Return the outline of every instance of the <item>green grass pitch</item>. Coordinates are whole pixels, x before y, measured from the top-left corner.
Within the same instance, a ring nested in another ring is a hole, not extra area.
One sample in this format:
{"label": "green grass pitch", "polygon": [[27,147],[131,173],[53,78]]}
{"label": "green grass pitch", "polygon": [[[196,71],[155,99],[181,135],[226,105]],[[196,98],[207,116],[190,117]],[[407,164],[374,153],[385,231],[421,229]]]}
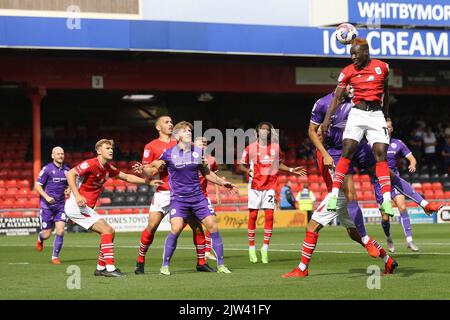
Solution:
{"label": "green grass pitch", "polygon": [[[383,272],[383,262],[379,259],[370,258],[362,247],[351,241],[342,227],[329,227],[322,230],[316,251],[310,266],[310,276],[306,278],[283,279],[280,275],[289,271],[298,264],[300,246],[305,232],[304,228],[275,229],[272,238],[269,264],[251,264],[248,259],[246,230],[226,230],[222,232],[225,250],[225,263],[233,271],[232,275],[195,272],[195,254],[190,230],[185,230],[179,239],[178,246],[171,263],[172,275],[168,277],[159,275],[163,245],[167,232],[158,232],[147,256],[146,275],[136,276],[133,272],[139,241],[139,233],[117,233],[115,242],[116,265],[128,275],[123,278],[93,277],[98,252],[99,236],[92,233],[66,234],[61,257],[62,265],[52,265],[50,261],[53,238],[46,242],[43,252],[39,253],[34,248],[36,236],[0,237],[0,299],[169,299],[173,300],[194,299],[256,300],[275,299],[299,300],[336,299],[450,299],[450,225],[413,225],[414,240],[420,248],[419,254],[407,250],[400,225],[392,225],[391,229],[397,250],[392,256],[399,262],[396,274],[381,277],[381,289],[367,289],[368,274],[366,269],[371,265],[378,265]],[[68,274],[66,269],[72,265],[78,266],[81,271],[81,289],[67,289]],[[368,226],[369,233],[385,245],[384,237],[380,226]],[[258,248],[262,242],[263,230],[257,229],[256,239]]]}

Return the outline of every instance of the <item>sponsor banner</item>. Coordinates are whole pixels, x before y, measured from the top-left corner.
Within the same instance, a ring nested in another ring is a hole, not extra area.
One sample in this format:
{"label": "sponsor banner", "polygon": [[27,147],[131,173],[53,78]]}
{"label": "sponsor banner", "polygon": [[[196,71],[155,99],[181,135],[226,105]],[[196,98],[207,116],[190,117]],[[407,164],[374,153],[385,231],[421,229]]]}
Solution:
{"label": "sponsor banner", "polygon": [[[350,46],[342,46],[335,40],[335,28],[329,28],[212,23],[155,21],[91,19],[82,19],[79,29],[66,28],[66,20],[61,18],[18,17],[0,16],[0,47],[50,48],[59,49],[86,49],[199,52],[234,54],[282,55],[350,58],[349,52]],[[381,29],[366,30],[360,29],[359,33],[361,37],[366,37],[371,48],[371,56],[381,58],[424,59],[450,59],[449,50],[449,30]]]}
{"label": "sponsor banner", "polygon": [[437,214],[437,223],[450,223],[450,206],[444,206]]}
{"label": "sponsor banner", "polygon": [[39,217],[24,217],[18,218],[14,217],[10,218],[0,217],[0,235],[28,235],[31,233],[35,233],[39,232],[40,228],[40,221]]}
{"label": "sponsor banner", "polygon": [[[412,224],[436,223],[436,215],[429,216],[425,214],[422,208],[418,207],[412,208],[409,207],[407,208],[411,223]],[[381,223],[381,214],[377,208],[362,208],[363,215],[365,223],[370,224],[377,224]],[[394,217],[390,218],[391,223],[400,223],[400,216],[398,208],[393,208],[394,213]]]}
{"label": "sponsor banner", "polygon": [[[307,217],[305,212],[298,211],[294,210],[281,210],[275,211],[274,218],[274,228],[295,227],[305,227],[307,224]],[[216,213],[217,219],[219,225],[219,229],[248,229],[248,212],[235,212],[222,212]],[[256,228],[264,228],[265,218],[264,214],[262,211],[258,216],[256,223]]]}
{"label": "sponsor banner", "polygon": [[[109,215],[102,215],[102,218],[115,229],[116,232],[141,232],[148,224],[148,214],[113,214]],[[170,223],[168,215],[166,215],[159,226],[158,230],[166,231],[170,231]]]}
{"label": "sponsor banner", "polygon": [[450,4],[448,0],[379,0],[375,1],[371,0],[348,0],[348,12],[349,22],[370,25],[398,25],[431,26],[450,27]]}
{"label": "sponsor banner", "polygon": [[[380,224],[382,219],[381,213],[380,212],[378,208],[362,208],[362,211],[365,225],[366,224]],[[399,223],[399,216],[400,218],[399,212],[397,208],[393,208],[394,213],[394,217],[390,218],[391,223]]]}

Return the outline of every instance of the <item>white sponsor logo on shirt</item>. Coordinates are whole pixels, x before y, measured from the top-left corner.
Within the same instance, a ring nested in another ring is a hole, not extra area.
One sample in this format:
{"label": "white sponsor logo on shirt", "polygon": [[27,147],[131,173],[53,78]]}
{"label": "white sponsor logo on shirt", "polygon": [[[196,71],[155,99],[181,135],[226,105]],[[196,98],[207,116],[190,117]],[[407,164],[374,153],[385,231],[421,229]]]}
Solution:
{"label": "white sponsor logo on shirt", "polygon": [[375,72],[379,75],[381,75],[382,72],[380,67],[375,67]]}
{"label": "white sponsor logo on shirt", "polygon": [[367,79],[366,81],[373,81],[375,79],[373,75],[370,75]]}
{"label": "white sponsor logo on shirt", "polygon": [[172,210],[171,208],[170,215],[172,216],[176,213],[176,209],[174,207]]}
{"label": "white sponsor logo on shirt", "polygon": [[150,155],[150,151],[148,150],[144,150],[144,158],[146,158]]}
{"label": "white sponsor logo on shirt", "polygon": [[391,142],[391,146],[393,149],[397,148],[397,144],[393,142],[392,144]]}
{"label": "white sponsor logo on shirt", "polygon": [[195,159],[199,157],[199,154],[198,153],[194,151],[192,154],[193,158],[195,158]]}
{"label": "white sponsor logo on shirt", "polygon": [[86,162],[83,162],[80,166],[81,170],[82,168],[83,170],[88,168],[89,166],[90,165]]}
{"label": "white sponsor logo on shirt", "polygon": [[345,76],[345,74],[341,72],[338,78],[338,82],[342,81]]}

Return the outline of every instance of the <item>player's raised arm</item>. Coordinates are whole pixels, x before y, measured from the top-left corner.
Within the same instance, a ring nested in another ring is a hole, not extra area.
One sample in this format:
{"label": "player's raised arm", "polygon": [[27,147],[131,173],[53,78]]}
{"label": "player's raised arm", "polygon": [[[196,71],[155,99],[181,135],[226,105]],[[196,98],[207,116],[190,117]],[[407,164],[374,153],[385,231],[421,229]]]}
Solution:
{"label": "player's raised arm", "polygon": [[66,175],[68,184],[76,200],[78,206],[81,207],[85,207],[87,203],[86,199],[80,194],[78,189],[76,185],[76,177],[78,174],[75,169],[76,168],[72,168]]}
{"label": "player's raised arm", "polygon": [[335,94],[328,110],[327,111],[324,121],[321,126],[322,135],[325,136],[330,126],[331,122],[331,118],[335,113],[338,107],[344,96],[345,90],[345,86],[338,85],[335,90]]}
{"label": "player's raised arm", "polygon": [[282,171],[293,173],[297,175],[302,176],[306,175],[307,172],[305,168],[301,166],[293,168],[285,165],[285,164],[281,162],[279,165],[279,169]]}
{"label": "player's raised arm", "polygon": [[233,184],[219,177],[206,166],[206,167],[200,164],[199,167],[200,171],[207,181],[211,182],[217,185],[222,186],[228,189],[233,193],[237,193],[238,191],[237,187]]}

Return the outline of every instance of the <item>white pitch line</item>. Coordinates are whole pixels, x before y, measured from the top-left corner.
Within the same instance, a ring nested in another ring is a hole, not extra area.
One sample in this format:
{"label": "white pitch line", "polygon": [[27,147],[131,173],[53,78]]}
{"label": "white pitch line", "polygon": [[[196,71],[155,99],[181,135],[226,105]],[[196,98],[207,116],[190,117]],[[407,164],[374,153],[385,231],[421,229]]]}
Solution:
{"label": "white pitch line", "polygon": [[15,263],[8,263],[8,265],[27,265],[30,263],[28,262],[19,262]]}
{"label": "white pitch line", "polygon": [[[395,253],[395,256],[406,255],[439,255],[450,256],[450,252],[405,252],[403,253]],[[364,251],[356,251],[334,250],[315,250],[315,253],[321,253],[344,254],[368,254]],[[97,248],[98,250],[98,245],[64,245],[65,248]],[[296,252],[300,253],[300,249],[272,249],[269,251],[276,252]],[[9,245],[4,244],[0,244],[0,247],[34,247],[34,245],[19,244]],[[249,249],[246,247],[233,248],[226,246],[224,251],[246,251]],[[140,247],[136,245],[119,245],[114,248],[134,249],[138,249]],[[182,245],[177,247],[177,249],[186,250],[191,250],[196,249],[192,246],[188,246]],[[152,246],[152,248],[159,249],[163,249],[165,246]]]}

